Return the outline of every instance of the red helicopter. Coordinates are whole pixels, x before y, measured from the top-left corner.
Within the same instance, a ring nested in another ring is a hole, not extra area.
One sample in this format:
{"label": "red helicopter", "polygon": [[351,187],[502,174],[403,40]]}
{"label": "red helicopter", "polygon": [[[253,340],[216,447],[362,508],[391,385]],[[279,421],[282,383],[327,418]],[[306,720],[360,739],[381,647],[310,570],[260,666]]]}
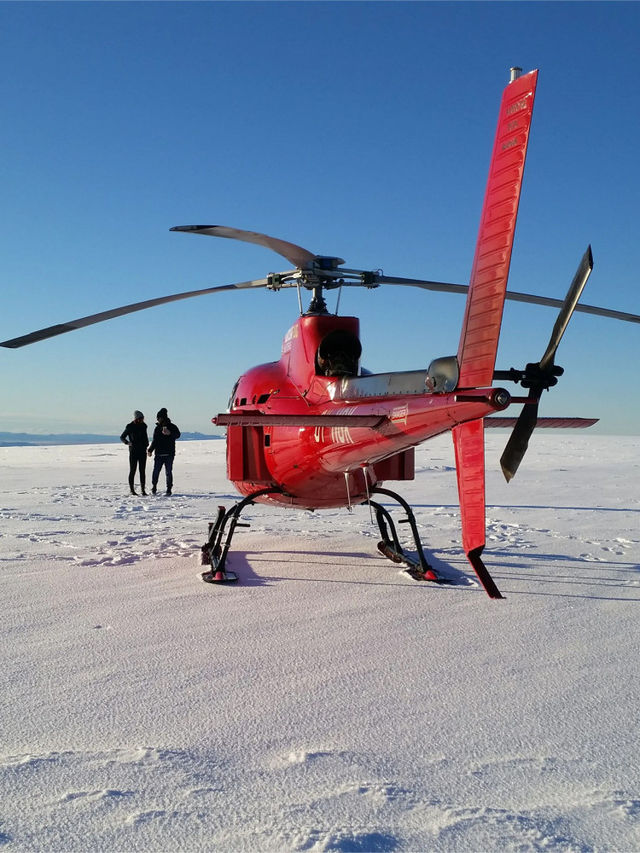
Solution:
{"label": "red helicopter", "polygon": [[[222,506],[202,548],[203,580],[216,584],[238,580],[225,566],[231,542],[243,509],[257,501],[312,510],[367,504],[374,510],[381,537],[378,548],[385,557],[407,566],[408,574],[419,580],[447,583],[426,561],[412,509],[400,495],[382,486],[385,481],[414,479],[414,446],[450,430],[454,444],[464,552],[489,597],[503,598],[481,558],[485,543],[485,488],[484,427],[514,427],[500,462],[507,481],[516,473],[535,427],[588,427],[596,420],[580,418],[537,418],[541,392],[555,385],[563,370],[555,364],[555,353],[574,310],[640,323],[639,315],[576,304],[593,267],[591,248],[587,248],[564,301],[506,290],[538,72],[523,74],[515,67],[503,94],[469,286],[383,275],[379,272],[344,268],[342,258],[317,255],[297,245],[262,234],[221,226],[178,226],[170,230],[242,240],[267,247],[287,259],[294,268],[257,280],[212,287],[141,302],[47,328],[0,344],[13,348],[156,305],[224,290],[263,287],[273,290],[296,286],[302,314],[285,335],[279,360],[254,367],[243,374],[233,388],[227,413],[216,415],[212,423],[227,427],[227,474],[243,498],[228,511]],[[434,359],[426,370],[371,374],[362,368],[358,318],[329,313],[323,292],[347,286],[377,287],[384,284],[412,286],[435,291],[467,293],[458,354]],[[494,370],[505,298],[561,308],[543,357],[521,370]],[[380,498],[395,499],[404,511],[413,536],[416,557],[402,548],[393,518]],[[529,393],[515,397],[493,381],[517,382]],[[518,419],[494,416],[515,402],[524,405]],[[300,296],[302,287],[312,292],[310,305],[304,312]]]}

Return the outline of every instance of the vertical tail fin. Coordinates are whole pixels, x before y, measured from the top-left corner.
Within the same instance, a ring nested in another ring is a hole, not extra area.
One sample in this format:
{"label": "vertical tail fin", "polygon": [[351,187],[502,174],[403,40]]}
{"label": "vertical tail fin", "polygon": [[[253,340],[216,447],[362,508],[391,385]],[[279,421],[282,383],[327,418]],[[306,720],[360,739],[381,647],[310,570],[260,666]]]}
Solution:
{"label": "vertical tail fin", "polygon": [[[470,388],[486,386],[492,383],[528,141],[538,72],[533,71],[510,82],[503,92],[478,236],[458,353],[460,372],[458,388]],[[454,443],[461,514],[463,548],[487,594],[492,598],[503,598],[481,558],[486,539],[485,496],[484,421],[479,419],[457,425],[452,431]]]}
{"label": "vertical tail fin", "polygon": [[462,530],[462,540],[465,553],[484,589],[491,598],[503,598],[481,558],[485,544],[485,466],[484,443],[484,422],[482,418],[455,426],[452,431],[454,444]]}
{"label": "vertical tail fin", "polygon": [[538,73],[532,71],[509,82],[503,93],[477,242],[458,353],[460,372],[458,388],[470,388],[490,385],[493,377],[519,201]]}

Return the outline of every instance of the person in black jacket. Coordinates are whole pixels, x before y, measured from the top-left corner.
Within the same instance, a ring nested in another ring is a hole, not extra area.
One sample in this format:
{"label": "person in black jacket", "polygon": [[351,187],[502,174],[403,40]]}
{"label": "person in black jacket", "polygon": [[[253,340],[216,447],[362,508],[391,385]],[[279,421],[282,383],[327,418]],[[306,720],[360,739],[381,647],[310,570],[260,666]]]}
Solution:
{"label": "person in black jacket", "polygon": [[131,494],[136,495],[134,480],[137,468],[139,468],[141,489],[142,495],[146,495],[145,486],[146,451],[149,443],[148,438],[147,426],[144,420],[144,414],[137,409],[134,413],[134,420],[126,426],[120,437],[121,441],[129,447],[129,459],[130,463],[129,478],[129,483]]}
{"label": "person in black jacket", "polygon": [[175,455],[175,442],[181,435],[179,428],[173,423],[168,416],[166,408],[161,408],[157,414],[157,424],[155,428],[151,444],[147,450],[150,457],[155,450],[155,458],[152,476],[152,493],[156,494],[158,480],[162,467],[165,466],[166,484],[166,495],[172,495],[173,477],[173,463]]}

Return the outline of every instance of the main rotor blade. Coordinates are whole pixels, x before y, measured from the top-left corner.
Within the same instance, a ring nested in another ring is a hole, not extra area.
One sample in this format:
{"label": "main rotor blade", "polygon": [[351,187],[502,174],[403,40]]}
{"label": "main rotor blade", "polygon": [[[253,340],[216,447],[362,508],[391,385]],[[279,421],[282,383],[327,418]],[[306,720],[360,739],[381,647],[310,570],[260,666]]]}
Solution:
{"label": "main rotor blade", "polygon": [[583,256],[567,293],[556,321],[546,350],[539,363],[540,369],[544,371],[554,364],[555,353],[566,329],[569,321],[576,307],[581,294],[593,268],[593,259],[590,244]]}
{"label": "main rotor blade", "polygon": [[[634,314],[613,309],[609,309],[578,303],[575,307],[576,313],[585,313],[633,323],[640,323],[640,315]],[[563,300],[555,298],[537,296],[530,294],[525,294],[511,291],[507,291],[506,296],[509,300],[552,307],[561,308],[563,304]]]}
{"label": "main rotor blade", "polygon": [[[466,295],[468,291],[468,285],[430,281],[374,274],[373,281],[377,284],[394,284],[417,287],[426,290],[440,292],[450,292]],[[578,303],[575,307],[576,312],[584,313],[616,319],[627,322],[640,323],[640,315]],[[505,296],[507,300],[558,308],[562,308],[564,300],[556,298],[547,297],[507,290]]]}
{"label": "main rotor blade", "polygon": [[440,292],[451,292],[463,294],[467,293],[469,288],[468,285],[423,280],[378,274],[374,274],[373,281],[377,284],[383,284],[411,286],[431,291]]}
{"label": "main rotor blade", "polygon": [[191,225],[189,226],[176,226],[169,230],[173,231],[200,234],[238,240],[264,246],[286,258],[298,268],[303,268],[318,256],[295,244],[257,232],[249,231],[225,226],[205,225]]}
{"label": "main rotor blade", "polygon": [[258,287],[264,287],[269,283],[267,278],[213,287],[176,294],[135,303],[74,320],[35,331],[16,338],[0,342],[0,346],[10,348],[17,348],[84,327],[148,308],[197,296],[228,290]]}

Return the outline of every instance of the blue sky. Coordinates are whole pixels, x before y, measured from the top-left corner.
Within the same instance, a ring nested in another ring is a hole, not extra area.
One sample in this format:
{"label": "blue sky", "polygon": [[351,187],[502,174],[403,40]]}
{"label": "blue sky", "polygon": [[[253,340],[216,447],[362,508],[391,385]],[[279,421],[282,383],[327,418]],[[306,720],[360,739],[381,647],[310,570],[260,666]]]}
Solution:
{"label": "blue sky", "polygon": [[[511,65],[541,69],[510,277],[510,289],[563,297],[587,243],[593,244],[595,268],[582,300],[640,314],[638,241],[640,101],[636,64],[640,9],[638,3],[402,3],[171,3],[17,3],[1,3],[0,53],[3,124],[0,339],[155,296],[259,277],[288,267],[287,262],[259,246],[168,232],[174,224],[211,223],[261,231],[321,253],[339,255],[352,267],[461,283],[468,281],[501,92]],[[0,430],[120,432],[136,407],[151,421],[162,405],[184,430],[211,432],[211,417],[224,409],[233,382],[247,366],[278,359],[282,336],[298,314],[297,297],[293,291],[225,293],[152,309],[17,350],[3,350]],[[567,374],[543,402],[542,415],[600,416],[602,433],[638,433],[640,410],[635,374],[640,341],[639,326],[576,314],[557,354]],[[373,371],[415,369],[457,349],[464,299],[403,288],[344,291],[339,312],[360,315],[364,364]],[[507,304],[497,367],[520,367],[541,357],[556,317],[552,309]]]}

